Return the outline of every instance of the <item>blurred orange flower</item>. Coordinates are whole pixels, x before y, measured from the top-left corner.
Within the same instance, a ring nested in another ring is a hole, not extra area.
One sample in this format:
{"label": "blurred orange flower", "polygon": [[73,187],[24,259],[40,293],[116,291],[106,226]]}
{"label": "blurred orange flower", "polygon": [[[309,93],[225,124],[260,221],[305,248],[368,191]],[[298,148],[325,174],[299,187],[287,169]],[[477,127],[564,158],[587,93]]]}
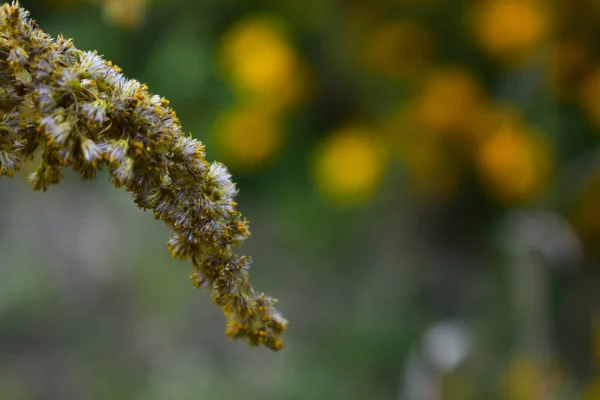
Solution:
{"label": "blurred orange flower", "polygon": [[251,105],[238,106],[223,113],[217,122],[215,131],[217,144],[224,157],[228,160],[228,164],[233,168],[239,168],[243,170],[254,169],[262,166],[275,157],[283,143],[283,132],[279,124],[278,118],[271,110],[251,104]]}
{"label": "blurred orange flower", "polygon": [[451,67],[439,69],[432,71],[417,94],[413,104],[416,122],[421,128],[434,133],[453,132],[464,132],[473,114],[477,113],[479,108],[483,105],[484,97],[479,83],[465,70]]}
{"label": "blurred orange flower", "polygon": [[476,38],[484,50],[494,57],[506,61],[516,61],[529,54],[536,49],[547,39],[550,28],[549,3],[541,0],[486,0],[474,2],[474,11],[470,16]]}
{"label": "blurred orange flower", "polygon": [[385,148],[378,134],[370,127],[359,125],[348,125],[333,133],[317,150],[313,164],[314,178],[318,188],[324,196],[333,202],[340,205],[357,205],[369,199],[375,191],[384,174],[387,161]]}
{"label": "blurred orange flower", "polygon": [[476,162],[483,180],[490,192],[497,200],[509,204],[527,202],[533,200],[545,190],[549,182],[552,161],[550,147],[544,137],[535,132],[508,114],[488,137],[481,141]]}

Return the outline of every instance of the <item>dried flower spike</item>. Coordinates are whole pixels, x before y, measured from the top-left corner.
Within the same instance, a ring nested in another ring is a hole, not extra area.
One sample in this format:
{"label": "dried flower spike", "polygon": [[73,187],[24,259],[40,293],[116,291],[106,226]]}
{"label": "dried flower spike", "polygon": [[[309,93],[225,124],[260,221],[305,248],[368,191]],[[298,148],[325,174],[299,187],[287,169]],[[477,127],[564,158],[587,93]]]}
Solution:
{"label": "dried flower spike", "polygon": [[227,318],[227,334],[232,338],[245,338],[253,345],[263,344],[276,351],[284,346],[281,337],[287,323],[273,307],[275,300],[255,291],[247,280],[251,258],[234,254],[231,249],[249,236],[248,223],[235,208],[236,189],[226,168],[220,163],[205,161],[205,149],[201,143],[184,135],[177,117],[164,98],[150,95],[145,84],[123,77],[120,69],[93,52],[86,52],[76,49],[69,40],[59,37],[55,40],[41,30],[17,1],[0,7],[0,175],[12,176],[22,161],[33,159],[36,149],[42,148],[40,166],[29,178],[35,190],[44,190],[60,181],[63,167],[71,167],[85,179],[94,179],[97,169],[107,166],[115,186],[124,186],[140,208],[152,210],[156,218],[164,221],[171,229],[169,249],[174,258],[191,259],[193,287],[209,287],[214,302],[222,308]]}

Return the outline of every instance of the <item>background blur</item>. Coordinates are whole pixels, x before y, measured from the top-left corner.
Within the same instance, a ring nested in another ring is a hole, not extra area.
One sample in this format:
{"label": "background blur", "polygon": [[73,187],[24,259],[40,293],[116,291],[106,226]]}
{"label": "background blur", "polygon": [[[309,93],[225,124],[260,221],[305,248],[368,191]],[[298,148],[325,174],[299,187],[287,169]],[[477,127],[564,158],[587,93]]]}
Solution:
{"label": "background blur", "polygon": [[105,173],[94,183],[85,183],[72,174],[46,193],[34,193],[25,178],[34,166],[25,166],[20,176],[0,180],[0,399],[417,399],[600,399],[600,2],[591,0],[346,0],[314,1],[286,0],[22,0],[46,32],[72,37],[80,49],[94,49],[123,68],[126,75],[148,83],[151,91],[169,98],[185,129],[207,145],[209,158],[225,162],[240,187],[239,208],[250,220],[253,234],[240,251],[255,258],[251,278],[256,287],[280,299],[279,308],[290,321],[285,350],[277,353],[226,339],[223,317],[206,292],[192,290],[189,264],[169,258],[166,227],[136,208],[126,192],[112,188]]}

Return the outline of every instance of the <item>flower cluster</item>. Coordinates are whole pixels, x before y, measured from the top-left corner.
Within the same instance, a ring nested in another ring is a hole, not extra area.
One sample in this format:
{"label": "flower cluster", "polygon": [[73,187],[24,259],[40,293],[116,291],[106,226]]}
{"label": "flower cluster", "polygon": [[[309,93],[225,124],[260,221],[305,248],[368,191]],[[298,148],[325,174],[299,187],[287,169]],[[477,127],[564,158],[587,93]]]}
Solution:
{"label": "flower cluster", "polygon": [[171,229],[169,249],[174,258],[191,259],[193,266],[192,280],[194,287],[205,287],[211,289],[213,301],[223,309],[227,319],[227,334],[232,338],[245,338],[253,345],[263,344],[275,350],[283,347],[281,336],[287,323],[273,307],[275,300],[255,291],[247,280],[251,258],[234,254],[231,249],[249,236],[248,223],[235,208],[236,189],[226,168],[222,164],[206,162],[204,145],[183,134],[178,119],[164,98],[149,94],[146,86],[135,80],[125,78],[118,67],[104,60],[94,52],[86,52],[76,49],[69,40],[59,37],[55,40],[41,30],[17,2],[0,7],[0,174],[12,176],[21,162],[33,159],[37,149],[41,147],[41,164],[29,178],[35,190],[44,190],[60,181],[63,167],[71,167],[85,179],[94,179],[97,169],[107,166],[115,186],[127,188],[139,208],[152,210],[156,218],[164,221]]}

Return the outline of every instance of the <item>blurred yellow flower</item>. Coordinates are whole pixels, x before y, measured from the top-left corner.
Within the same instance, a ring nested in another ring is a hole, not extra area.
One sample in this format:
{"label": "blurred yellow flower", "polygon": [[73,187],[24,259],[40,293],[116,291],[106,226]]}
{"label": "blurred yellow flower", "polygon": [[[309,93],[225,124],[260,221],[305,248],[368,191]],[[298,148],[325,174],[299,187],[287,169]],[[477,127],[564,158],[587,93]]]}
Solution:
{"label": "blurred yellow flower", "polygon": [[286,38],[283,26],[275,20],[264,16],[249,16],[235,24],[223,38],[220,54],[220,61],[225,73],[229,77],[236,88],[253,96],[258,97],[263,104],[279,108],[284,108],[300,101],[304,93],[306,77],[306,68]]}
{"label": "blurred yellow flower", "polygon": [[600,67],[596,67],[584,80],[580,93],[580,99],[582,107],[586,112],[590,120],[596,128],[600,128]]}
{"label": "blurred yellow flower", "polygon": [[475,1],[475,10],[471,15],[472,23],[476,37],[483,49],[491,55],[505,61],[513,61],[518,60],[536,50],[547,39],[550,28],[549,3],[541,0],[486,0],[482,1]]}
{"label": "blurred yellow flower", "polygon": [[224,157],[229,160],[228,164],[233,168],[238,168],[245,170],[261,167],[274,158],[283,143],[283,133],[276,115],[268,109],[251,104],[234,108],[223,113],[217,122],[215,131],[217,144]]}
{"label": "blurred yellow flower", "polygon": [[463,132],[473,114],[477,113],[484,101],[481,87],[477,81],[465,70],[458,68],[443,68],[434,71],[429,75],[413,101],[413,108],[417,124],[423,129],[434,133],[447,132]]}
{"label": "blurred yellow flower", "polygon": [[324,196],[333,202],[340,205],[357,205],[369,199],[375,191],[384,174],[387,162],[385,147],[377,133],[370,127],[359,125],[348,125],[333,133],[317,150],[313,165],[314,178],[317,186]]}
{"label": "blurred yellow flower", "polygon": [[365,56],[368,66],[375,71],[389,78],[408,80],[424,72],[425,67],[432,52],[432,36],[428,29],[417,21],[401,20],[382,25],[375,28],[368,37],[365,43]]}
{"label": "blurred yellow flower", "polygon": [[509,204],[528,202],[542,194],[548,183],[550,176],[552,159],[549,146],[544,137],[536,133],[514,118],[508,116],[486,139],[482,140],[479,149],[476,162],[483,180],[490,192],[497,200]]}
{"label": "blurred yellow flower", "polygon": [[139,27],[143,20],[146,0],[103,0],[103,14],[107,21],[123,28],[131,29]]}

